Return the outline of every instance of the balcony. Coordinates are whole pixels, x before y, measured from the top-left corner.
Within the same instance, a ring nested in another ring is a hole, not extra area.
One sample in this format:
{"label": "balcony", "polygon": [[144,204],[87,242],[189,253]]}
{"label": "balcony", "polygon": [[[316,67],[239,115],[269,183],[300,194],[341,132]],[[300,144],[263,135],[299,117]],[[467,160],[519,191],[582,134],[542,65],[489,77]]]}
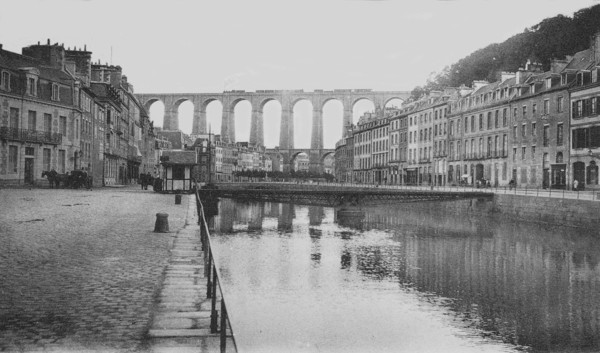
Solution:
{"label": "balcony", "polygon": [[62,143],[62,134],[56,133],[33,130],[15,128],[7,127],[0,127],[0,139],[26,142],[35,143],[42,143],[49,144],[58,145]]}

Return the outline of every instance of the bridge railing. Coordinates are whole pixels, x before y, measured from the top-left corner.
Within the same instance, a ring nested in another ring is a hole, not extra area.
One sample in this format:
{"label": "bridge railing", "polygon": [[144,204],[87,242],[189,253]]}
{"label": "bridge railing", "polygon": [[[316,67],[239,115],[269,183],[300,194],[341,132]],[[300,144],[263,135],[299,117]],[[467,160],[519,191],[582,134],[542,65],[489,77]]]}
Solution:
{"label": "bridge railing", "polygon": [[[566,188],[558,189],[536,187],[520,186],[511,187],[507,186],[501,186],[479,187],[468,185],[459,186],[455,185],[442,186],[434,185],[401,185],[354,183],[326,182],[319,182],[309,183],[286,181],[270,181],[269,183],[285,184],[290,185],[319,185],[345,187],[366,188],[376,188],[394,190],[436,191],[447,192],[473,192],[495,194],[509,194],[533,197],[544,197],[596,201],[600,201],[600,190],[590,189],[592,190],[566,190]],[[246,182],[238,184],[249,184]]]}
{"label": "bridge railing", "polygon": [[[221,282],[222,277],[220,273],[218,263],[214,255],[208,224],[205,214],[204,206],[198,192],[199,188],[198,183],[195,183],[195,192],[198,209],[201,241],[205,264],[204,269],[207,280],[207,298],[211,299],[211,333],[220,333],[220,352],[225,353],[227,346],[227,329],[229,329],[230,335],[234,348],[235,352],[239,352],[229,314],[227,309],[225,299],[227,296]],[[219,321],[217,305],[218,298],[220,298],[220,308],[221,316]]]}

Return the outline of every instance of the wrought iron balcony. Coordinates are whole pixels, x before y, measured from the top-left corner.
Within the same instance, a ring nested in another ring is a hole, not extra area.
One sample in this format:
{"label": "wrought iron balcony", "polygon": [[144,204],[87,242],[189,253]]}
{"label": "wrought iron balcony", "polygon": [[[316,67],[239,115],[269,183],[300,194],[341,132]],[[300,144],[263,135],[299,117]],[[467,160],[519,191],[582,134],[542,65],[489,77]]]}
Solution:
{"label": "wrought iron balcony", "polygon": [[6,127],[0,127],[0,139],[35,143],[39,143],[52,144],[57,145],[62,143],[62,134],[49,132],[16,128]]}

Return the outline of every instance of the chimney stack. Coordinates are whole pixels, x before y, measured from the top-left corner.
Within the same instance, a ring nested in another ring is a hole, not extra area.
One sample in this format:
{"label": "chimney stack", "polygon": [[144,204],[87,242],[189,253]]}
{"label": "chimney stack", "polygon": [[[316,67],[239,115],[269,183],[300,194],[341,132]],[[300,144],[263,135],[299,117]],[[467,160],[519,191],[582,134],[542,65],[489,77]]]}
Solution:
{"label": "chimney stack", "polygon": [[594,60],[596,64],[596,65],[600,65],[600,31],[598,31],[593,37],[593,39],[591,47],[593,50]]}

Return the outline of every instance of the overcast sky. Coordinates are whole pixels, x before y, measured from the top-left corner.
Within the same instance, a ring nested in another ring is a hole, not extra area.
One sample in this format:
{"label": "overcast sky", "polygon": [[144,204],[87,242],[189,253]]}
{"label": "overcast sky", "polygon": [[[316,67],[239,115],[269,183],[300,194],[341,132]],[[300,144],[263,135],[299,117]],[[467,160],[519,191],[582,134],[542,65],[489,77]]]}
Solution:
{"label": "overcast sky", "polygon": [[[491,43],[503,41],[546,18],[560,14],[571,16],[576,10],[597,4],[599,0],[456,0],[452,1],[414,0],[380,1],[338,0],[230,0],[207,1],[195,0],[3,0],[0,15],[0,41],[7,50],[18,52],[25,46],[49,39],[53,42],[64,43],[65,47],[87,47],[93,54],[94,60],[121,66],[137,93],[177,92],[217,92],[234,89],[253,91],[259,89],[299,89],[370,88],[376,90],[409,90],[424,83],[430,74]],[[336,124],[341,126],[341,116],[331,113]],[[240,117],[249,108],[241,104]],[[181,122],[182,130],[190,129],[187,122]],[[240,128],[244,129],[246,117],[241,117]],[[335,135],[331,141],[341,137],[326,131],[326,135]],[[221,122],[213,121],[213,126],[219,127]],[[238,135],[248,134],[242,130]]]}

